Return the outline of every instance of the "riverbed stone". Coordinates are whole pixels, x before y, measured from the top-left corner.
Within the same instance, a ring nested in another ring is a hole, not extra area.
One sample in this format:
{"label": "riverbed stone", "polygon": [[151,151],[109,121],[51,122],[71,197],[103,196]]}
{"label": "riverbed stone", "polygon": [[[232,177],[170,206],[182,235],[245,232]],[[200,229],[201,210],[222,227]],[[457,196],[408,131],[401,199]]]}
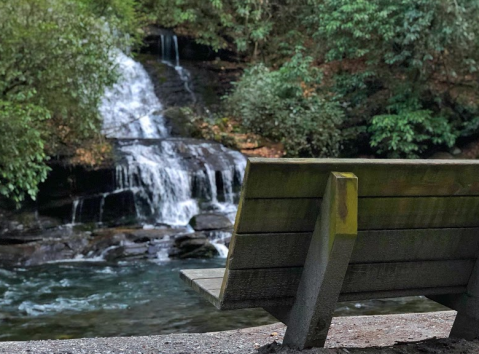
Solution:
{"label": "riverbed stone", "polygon": [[[24,211],[16,213],[14,212],[4,210],[0,210],[0,244],[11,243],[22,243],[36,239],[40,239],[50,234],[52,230],[60,225],[60,220],[45,216],[41,216],[33,211]],[[56,235],[52,237],[58,237]]]}
{"label": "riverbed stone", "polygon": [[23,265],[28,266],[38,265],[54,261],[74,259],[88,244],[88,239],[83,235],[79,235],[59,243],[57,240],[52,240],[36,243],[34,250],[29,256]]}
{"label": "riverbed stone", "polygon": [[170,249],[168,253],[170,258],[177,258],[181,259],[190,258],[211,258],[219,255],[216,249],[209,241],[206,234],[202,232],[195,232],[197,233],[192,233],[178,236],[175,240],[174,247]]}
{"label": "riverbed stone", "polygon": [[199,214],[190,219],[189,223],[194,230],[198,231],[221,230],[231,230],[233,227],[233,225],[229,219],[224,215],[217,213],[202,213],[204,214]]}
{"label": "riverbed stone", "polygon": [[0,267],[33,266],[55,261],[72,259],[82,252],[84,248],[88,245],[88,235],[83,233],[79,233],[62,238],[51,239],[15,244],[8,244],[0,245]]}

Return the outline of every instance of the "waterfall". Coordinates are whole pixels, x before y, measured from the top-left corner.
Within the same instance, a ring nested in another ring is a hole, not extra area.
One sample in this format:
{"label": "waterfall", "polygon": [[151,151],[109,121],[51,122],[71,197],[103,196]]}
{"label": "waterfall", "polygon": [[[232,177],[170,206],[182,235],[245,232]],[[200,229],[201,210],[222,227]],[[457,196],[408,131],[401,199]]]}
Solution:
{"label": "waterfall", "polygon": [[120,71],[122,76],[119,82],[105,92],[100,108],[100,112],[103,118],[103,131],[106,136],[112,138],[158,138],[167,136],[167,131],[164,125],[164,119],[161,113],[163,108],[159,100],[155,94],[153,84],[147,73],[141,65],[119,51],[114,52],[116,63]]}
{"label": "waterfall", "polygon": [[210,234],[211,239],[210,243],[214,246],[217,251],[219,255],[219,258],[227,258],[228,254],[228,249],[225,244],[225,240],[231,237],[231,233],[230,232],[218,231],[214,231]]}
{"label": "waterfall", "polygon": [[172,33],[168,33],[160,35],[161,57],[162,61],[173,63],[176,67],[180,66],[179,53],[178,40],[177,36]]}
{"label": "waterfall", "polygon": [[[141,222],[174,225],[186,225],[190,218],[203,210],[223,212],[233,220],[240,186],[246,164],[246,160],[243,155],[216,143],[192,139],[169,137],[161,112],[163,108],[155,94],[153,85],[149,76],[141,65],[121,52],[117,52],[115,59],[122,74],[120,82],[106,92],[100,108],[103,119],[103,131],[108,137],[117,139],[117,151],[121,156],[115,170],[116,189],[111,194],[129,191],[133,194],[137,219]],[[162,55],[165,59],[174,57],[179,65],[177,37],[162,35],[161,39]],[[102,193],[99,205],[100,223],[104,215],[105,199],[109,196]],[[79,202],[75,203],[75,212]],[[71,219],[75,222],[75,214]]]}
{"label": "waterfall", "polygon": [[221,244],[211,241],[211,243],[215,248],[217,251],[219,255],[219,258],[227,258],[228,254],[228,249],[225,245]]}
{"label": "waterfall", "polygon": [[186,91],[190,94],[193,104],[197,102],[196,96],[192,88],[191,75],[189,71],[180,65],[179,49],[178,44],[178,40],[177,36],[172,33],[164,34],[160,35],[161,60],[163,63],[175,69],[181,81],[182,81]]}
{"label": "waterfall", "polygon": [[72,212],[71,225],[75,225],[77,210],[79,202],[79,199],[74,199],[72,206]]}

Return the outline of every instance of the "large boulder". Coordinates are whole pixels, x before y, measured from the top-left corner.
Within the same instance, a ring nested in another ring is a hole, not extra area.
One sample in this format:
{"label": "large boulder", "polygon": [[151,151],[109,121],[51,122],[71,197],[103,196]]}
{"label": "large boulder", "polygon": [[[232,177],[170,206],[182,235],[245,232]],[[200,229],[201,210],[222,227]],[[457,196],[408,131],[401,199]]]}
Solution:
{"label": "large boulder", "polygon": [[204,214],[199,214],[190,219],[189,223],[192,228],[196,231],[202,231],[221,230],[228,231],[233,229],[233,225],[229,219],[224,215],[217,213],[202,213]]}

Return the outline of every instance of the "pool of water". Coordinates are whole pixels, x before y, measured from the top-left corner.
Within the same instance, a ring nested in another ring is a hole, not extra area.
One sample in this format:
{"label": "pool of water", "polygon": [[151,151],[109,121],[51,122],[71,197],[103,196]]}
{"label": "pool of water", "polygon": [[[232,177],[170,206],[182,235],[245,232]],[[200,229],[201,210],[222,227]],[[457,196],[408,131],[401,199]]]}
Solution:
{"label": "pool of water", "polygon": [[[272,323],[276,320],[260,309],[254,309],[220,312],[190,289],[179,278],[179,269],[224,267],[225,259],[173,261],[161,263],[146,262],[113,264],[86,262],[49,264],[37,267],[6,270],[0,268],[0,341],[19,340],[52,339],[90,337],[146,335],[187,332],[208,332],[255,326]],[[432,311],[445,309],[422,297],[343,303],[338,304],[335,315],[349,315]]]}

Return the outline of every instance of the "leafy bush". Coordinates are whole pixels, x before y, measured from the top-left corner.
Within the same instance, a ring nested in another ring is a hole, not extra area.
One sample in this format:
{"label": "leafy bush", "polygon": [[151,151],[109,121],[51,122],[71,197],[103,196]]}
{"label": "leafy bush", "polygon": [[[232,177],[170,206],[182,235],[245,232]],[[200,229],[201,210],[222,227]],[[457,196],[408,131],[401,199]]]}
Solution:
{"label": "leafy bush", "polygon": [[454,129],[446,117],[442,116],[434,116],[432,111],[410,107],[405,106],[398,109],[395,114],[378,115],[373,117],[369,130],[371,137],[370,143],[371,147],[376,148],[377,153],[384,154],[392,158],[416,158],[431,145],[442,145],[453,146],[458,135],[458,131]]}
{"label": "leafy bush", "polygon": [[46,110],[34,105],[22,105],[5,102],[0,101],[0,130],[2,133],[0,140],[0,195],[8,196],[17,204],[23,200],[26,192],[33,200],[38,192],[38,183],[45,180],[49,168],[44,163],[46,156],[44,152],[44,141],[38,126],[39,123],[49,118],[49,112]]}
{"label": "leafy bush", "polygon": [[262,64],[254,66],[245,72],[240,82],[236,83],[234,92],[227,98],[226,103],[233,114],[240,119],[245,128],[255,133],[283,143],[287,154],[291,156],[315,156],[322,157],[335,156],[339,153],[341,137],[338,127],[342,121],[343,115],[338,104],[330,101],[320,93],[319,88],[321,80],[321,73],[311,66],[312,58],[303,56],[301,47],[292,58],[277,71],[270,70]]}

